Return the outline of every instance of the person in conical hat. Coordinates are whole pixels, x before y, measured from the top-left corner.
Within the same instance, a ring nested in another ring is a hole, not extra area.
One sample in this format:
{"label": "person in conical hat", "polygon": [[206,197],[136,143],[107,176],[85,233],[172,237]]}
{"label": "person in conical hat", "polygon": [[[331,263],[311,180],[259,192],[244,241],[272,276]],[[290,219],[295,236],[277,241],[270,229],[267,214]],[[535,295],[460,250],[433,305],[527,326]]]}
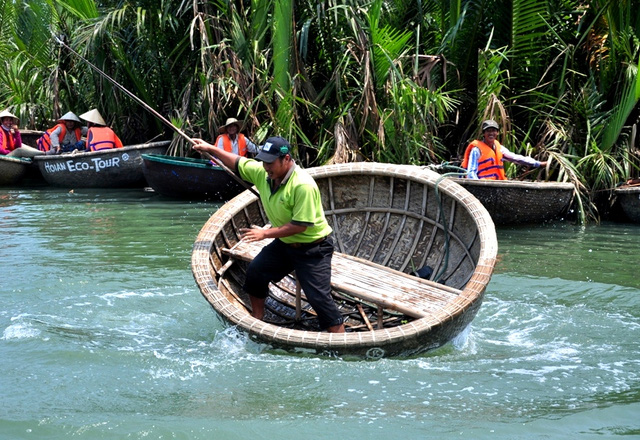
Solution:
{"label": "person in conical hat", "polygon": [[4,126],[5,122],[5,118],[8,118],[6,122],[6,123],[10,123],[16,125],[19,123],[19,118],[10,112],[6,109],[1,112],[0,113],[0,121]]}
{"label": "person in conical hat", "polygon": [[0,114],[0,122],[1,126],[0,131],[0,155],[8,155],[22,146],[22,138],[18,126],[19,120],[16,116],[5,109]]}
{"label": "person in conical hat", "polygon": [[80,115],[80,118],[91,124],[98,126],[107,126],[107,125],[104,119],[97,109],[93,109],[89,111]]}
{"label": "person in conical hat", "polygon": [[79,116],[80,118],[88,122],[88,126],[86,150],[89,151],[96,151],[114,148],[122,148],[123,146],[122,142],[112,129],[108,127],[105,121],[97,109],[93,109]]}
{"label": "person in conical hat", "polygon": [[77,115],[76,116],[73,112],[69,111],[59,118],[58,121],[69,122],[74,122],[81,126],[82,122]]}
{"label": "person in conical hat", "polygon": [[484,120],[481,127],[482,131],[482,140],[475,140],[470,143],[465,151],[462,167],[467,169],[467,178],[476,179],[506,180],[504,169],[504,160],[508,161],[521,165],[532,167],[546,167],[547,161],[539,161],[531,157],[513,153],[498,142],[497,138],[500,130],[500,126],[495,120]]}
{"label": "person in conical hat", "polygon": [[38,149],[48,155],[75,151],[75,149],[84,151],[85,147],[82,137],[87,134],[87,127],[82,127],[82,121],[73,112],[69,111],[57,120],[57,124],[48,130],[38,139],[37,144]]}
{"label": "person in conical hat", "polygon": [[242,128],[243,122],[235,118],[228,118],[223,126],[219,127],[218,131],[219,135],[216,140],[215,144],[217,147],[241,156],[246,157],[248,153],[256,154],[258,152],[258,148],[253,142],[240,132]]}

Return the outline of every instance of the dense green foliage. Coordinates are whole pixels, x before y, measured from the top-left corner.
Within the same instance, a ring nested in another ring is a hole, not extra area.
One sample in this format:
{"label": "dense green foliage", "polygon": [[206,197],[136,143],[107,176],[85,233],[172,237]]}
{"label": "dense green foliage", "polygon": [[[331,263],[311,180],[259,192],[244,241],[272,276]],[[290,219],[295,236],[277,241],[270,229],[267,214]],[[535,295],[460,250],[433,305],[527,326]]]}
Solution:
{"label": "dense green foliage", "polygon": [[639,174],[636,129],[639,116],[640,0],[434,0],[430,1],[382,0],[254,0],[236,1],[102,0],[0,0],[0,55],[5,68],[0,70],[0,105],[19,115],[24,127],[44,129],[68,109],[79,113],[97,107],[127,143],[142,141],[167,131],[153,116],[55,42],[55,34],[141,99],[193,135],[211,139],[228,116],[245,120],[244,131],[258,143],[274,133],[294,140],[300,160],[307,166],[336,161],[368,160],[398,163],[423,164],[459,161],[467,143],[479,134],[480,121],[491,116],[502,124],[502,142],[513,151],[551,161],[546,170],[507,169],[513,179],[525,172],[542,179],[571,180],[580,185],[583,200]]}

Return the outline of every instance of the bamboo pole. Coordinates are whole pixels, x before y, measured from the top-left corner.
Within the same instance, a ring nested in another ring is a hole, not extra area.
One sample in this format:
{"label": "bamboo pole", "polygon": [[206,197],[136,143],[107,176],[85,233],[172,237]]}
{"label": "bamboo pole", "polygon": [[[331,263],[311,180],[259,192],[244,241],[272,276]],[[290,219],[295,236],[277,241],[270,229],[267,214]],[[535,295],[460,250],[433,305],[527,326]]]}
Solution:
{"label": "bamboo pole", "polygon": [[295,302],[295,306],[296,310],[295,313],[295,317],[296,321],[299,321],[301,316],[301,286],[296,273],[296,285]]}
{"label": "bamboo pole", "polygon": [[365,324],[370,331],[374,331],[374,330],[369,320],[364,311],[363,307],[359,304],[357,304],[358,311],[359,311],[362,317]]}
{"label": "bamboo pole", "polygon": [[[57,37],[56,35],[52,35],[58,43],[80,59],[105,78],[161,121],[169,128],[182,137],[193,146],[196,142],[189,136],[145,102],[116,81]],[[206,152],[199,152],[206,158],[212,161],[226,172],[242,185],[249,190],[255,195],[259,197],[258,193],[246,182],[239,177],[218,159]]]}

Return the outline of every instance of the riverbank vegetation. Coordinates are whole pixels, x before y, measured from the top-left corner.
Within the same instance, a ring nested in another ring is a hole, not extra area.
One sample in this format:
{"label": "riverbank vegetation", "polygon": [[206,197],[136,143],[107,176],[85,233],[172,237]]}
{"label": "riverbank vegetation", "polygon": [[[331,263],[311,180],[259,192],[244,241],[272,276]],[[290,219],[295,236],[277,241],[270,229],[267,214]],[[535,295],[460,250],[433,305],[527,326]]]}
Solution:
{"label": "riverbank vegetation", "polygon": [[[640,0],[440,0],[436,1],[328,0],[175,1],[163,0],[0,0],[0,56],[5,66],[0,71],[0,105],[19,115],[22,127],[44,129],[67,110],[80,113],[97,106],[126,143],[140,142],[167,131],[155,118],[56,42],[55,35],[193,137],[213,138],[228,116],[245,120],[244,131],[258,143],[275,133],[291,139],[304,166],[359,160],[415,164],[459,163],[468,141],[479,136],[480,121],[491,117],[503,126],[500,141],[513,151],[550,161],[545,170],[507,169],[508,177],[573,181],[580,188],[579,211],[585,216],[598,217],[592,202],[620,183],[639,175],[640,159],[636,129],[639,116]],[[188,145],[175,145],[175,154],[188,154]]]}

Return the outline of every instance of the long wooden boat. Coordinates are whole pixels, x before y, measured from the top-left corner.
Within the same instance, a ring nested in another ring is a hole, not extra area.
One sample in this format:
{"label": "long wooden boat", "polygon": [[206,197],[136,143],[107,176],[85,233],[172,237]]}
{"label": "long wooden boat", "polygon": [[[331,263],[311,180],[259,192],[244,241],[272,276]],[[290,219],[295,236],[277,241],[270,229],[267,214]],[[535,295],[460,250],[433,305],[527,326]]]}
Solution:
{"label": "long wooden boat", "polygon": [[483,180],[460,178],[453,178],[454,181],[462,186],[480,200],[480,201],[489,212],[496,225],[519,224],[530,224],[539,223],[561,217],[569,208],[576,188],[572,183],[554,182],[541,182],[502,180]]}
{"label": "long wooden boat", "polygon": [[143,165],[142,154],[164,154],[170,144],[170,141],[160,141],[92,152],[72,153],[57,155],[38,156],[34,158],[45,180],[51,185],[69,188],[113,188],[140,187],[146,184],[143,172]]}
{"label": "long wooden boat", "polygon": [[32,159],[0,155],[0,186],[12,186],[20,183],[21,180],[27,175],[29,168],[32,163]]}
{"label": "long wooden boat", "polygon": [[617,201],[620,205],[623,211],[630,220],[636,223],[640,223],[640,185],[629,186],[631,185],[624,185],[626,186],[621,186],[615,189],[615,193]]}
{"label": "long wooden boat", "polygon": [[239,228],[267,225],[266,215],[256,196],[247,190],[221,207],[201,229],[194,246],[192,256],[192,272],[202,294],[220,316],[257,340],[279,349],[336,356],[371,358],[411,355],[440,347],[461,333],[471,322],[480,306],[494,267],[497,251],[495,227],[487,211],[476,198],[459,185],[449,180],[442,180],[438,174],[418,167],[371,163],[353,163],[314,168],[308,170],[318,183],[326,215],[334,231],[335,251],[332,264],[332,288],[334,297],[345,318],[346,334],[320,332],[314,312],[304,300],[304,292],[297,300],[295,280],[292,275],[271,286],[264,322],[250,316],[250,303],[242,289],[247,263],[268,240],[250,244],[240,240]]}
{"label": "long wooden boat", "polygon": [[237,195],[245,188],[219,166],[212,164],[209,160],[194,158],[179,157],[155,154],[143,154],[143,172],[149,186],[158,193],[165,196],[183,199],[225,201]]}

